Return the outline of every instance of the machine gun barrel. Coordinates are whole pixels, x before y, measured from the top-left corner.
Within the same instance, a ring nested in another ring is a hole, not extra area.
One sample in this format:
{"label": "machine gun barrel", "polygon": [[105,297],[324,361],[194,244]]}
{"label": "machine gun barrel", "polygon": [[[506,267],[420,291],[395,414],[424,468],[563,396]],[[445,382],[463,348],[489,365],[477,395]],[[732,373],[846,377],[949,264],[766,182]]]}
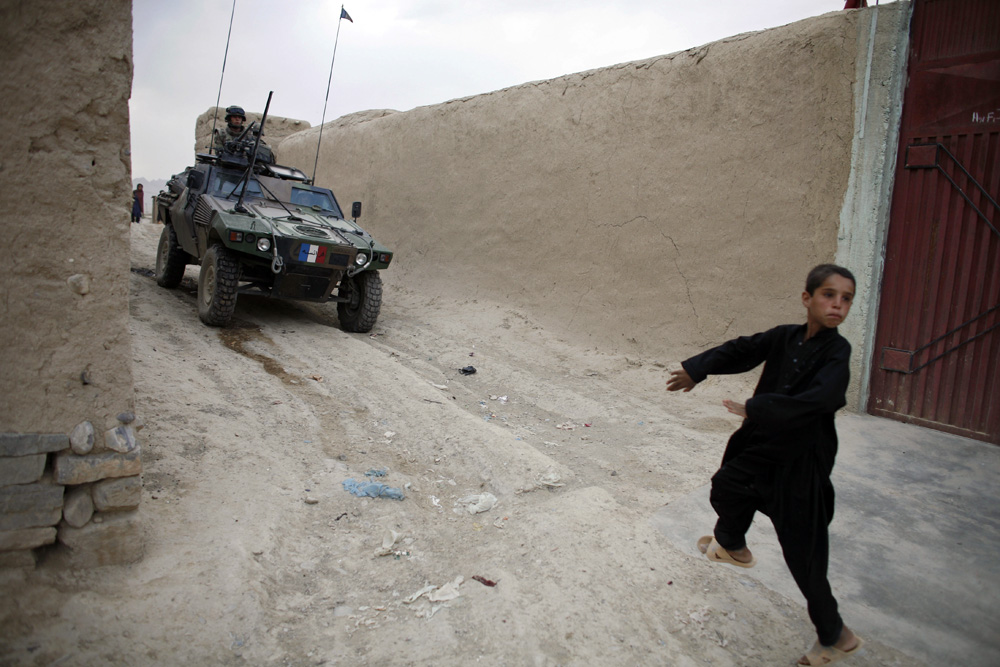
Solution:
{"label": "machine gun barrel", "polygon": [[253,174],[259,146],[268,114],[270,102],[274,93],[270,90],[267,100],[262,118],[261,117],[260,128],[257,134],[247,172],[245,178],[246,184],[243,188],[235,208],[236,211],[245,212],[246,210],[243,205],[243,202],[246,192],[249,188],[249,180]]}

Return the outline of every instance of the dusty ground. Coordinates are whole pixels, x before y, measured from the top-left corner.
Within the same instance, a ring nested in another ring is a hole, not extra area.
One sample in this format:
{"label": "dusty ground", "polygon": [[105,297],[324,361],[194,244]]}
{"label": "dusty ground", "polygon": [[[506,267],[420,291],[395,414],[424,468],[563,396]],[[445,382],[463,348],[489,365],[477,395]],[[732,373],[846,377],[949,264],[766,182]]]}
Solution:
{"label": "dusty ground", "polygon": [[[750,394],[749,380],[710,381],[687,395],[667,395],[662,386],[673,359],[629,359],[559,341],[518,311],[464,299],[462,294],[429,294],[388,281],[381,318],[372,336],[347,334],[338,329],[335,308],[241,298],[232,327],[222,330],[204,327],[196,317],[194,266],[178,290],[161,290],[150,277],[160,226],[133,225],[131,312],[137,411],[146,424],[143,430],[145,558],[136,565],[64,572],[56,556],[43,560],[34,573],[4,573],[2,664],[46,665],[255,664],[588,665],[592,664],[787,665],[814,640],[801,599],[789,599],[745,577],[742,570],[709,564],[689,545],[673,545],[649,524],[652,513],[708,482],[736,420],[718,405],[723,396]],[[404,501],[354,497],[341,482],[384,467],[383,482],[404,492]],[[912,664],[875,642],[854,664]],[[489,493],[499,499],[494,509],[472,514],[460,499]],[[479,372],[463,376],[457,369],[470,365]]]}

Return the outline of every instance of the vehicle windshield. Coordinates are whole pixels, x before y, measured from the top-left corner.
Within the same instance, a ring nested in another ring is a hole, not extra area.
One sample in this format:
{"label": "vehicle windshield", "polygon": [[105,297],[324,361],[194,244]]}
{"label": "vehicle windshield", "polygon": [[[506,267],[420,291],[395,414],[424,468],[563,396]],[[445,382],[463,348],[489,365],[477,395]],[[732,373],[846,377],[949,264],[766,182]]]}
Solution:
{"label": "vehicle windshield", "polygon": [[[228,197],[232,195],[239,196],[243,189],[236,190],[237,186],[241,181],[241,176],[239,175],[216,172],[212,187],[213,194]],[[254,197],[263,197],[260,185],[256,180],[251,179],[247,191],[247,196]]]}
{"label": "vehicle windshield", "polygon": [[307,207],[317,207],[322,211],[326,211],[332,213],[337,217],[343,217],[336,203],[328,193],[294,186],[291,189],[291,203],[297,205]]}

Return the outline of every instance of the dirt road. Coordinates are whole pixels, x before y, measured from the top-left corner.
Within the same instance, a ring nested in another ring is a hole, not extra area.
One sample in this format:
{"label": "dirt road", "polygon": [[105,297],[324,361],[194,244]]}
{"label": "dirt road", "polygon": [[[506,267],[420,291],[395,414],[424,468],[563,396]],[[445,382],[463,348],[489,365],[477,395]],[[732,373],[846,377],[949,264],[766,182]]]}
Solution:
{"label": "dirt road", "polygon": [[[150,277],[160,226],[133,225],[131,315],[137,412],[143,421],[145,559],[131,566],[65,573],[55,558],[42,562],[34,573],[2,575],[14,596],[3,618],[5,664],[506,665],[670,664],[787,665],[814,639],[801,601],[784,598],[732,568],[708,564],[691,545],[672,545],[648,523],[653,512],[708,482],[736,421],[719,406],[722,396],[750,394],[748,380],[710,381],[691,394],[668,396],[662,387],[672,359],[633,359],[609,355],[553,337],[517,310],[463,298],[460,284],[452,294],[431,294],[394,282],[388,270],[382,315],[372,335],[345,334],[338,328],[335,308],[240,297],[233,326],[220,330],[201,325],[195,307],[196,266],[177,290],[160,289]],[[405,499],[355,497],[342,483],[383,469],[385,476],[369,478],[401,491]]]}

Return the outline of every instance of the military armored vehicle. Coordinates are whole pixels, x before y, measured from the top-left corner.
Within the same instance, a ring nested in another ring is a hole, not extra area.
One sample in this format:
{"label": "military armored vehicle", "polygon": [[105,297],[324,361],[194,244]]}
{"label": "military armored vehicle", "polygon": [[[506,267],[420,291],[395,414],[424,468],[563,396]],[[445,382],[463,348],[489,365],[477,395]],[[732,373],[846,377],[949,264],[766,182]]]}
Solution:
{"label": "military armored vehicle", "polygon": [[155,279],[162,288],[174,288],[181,282],[187,264],[200,264],[197,298],[199,318],[208,325],[224,326],[231,320],[239,294],[256,294],[274,298],[336,303],[341,327],[348,332],[369,332],[377,321],[382,301],[382,282],[378,272],[389,267],[394,254],[357,224],[362,204],[354,201],[350,220],[345,217],[332,190],[314,185],[300,169],[257,159],[257,144],[250,126],[238,140],[228,142],[219,154],[197,154],[195,164],[169,180],[166,187],[153,201],[154,220],[164,225],[156,254]]}

